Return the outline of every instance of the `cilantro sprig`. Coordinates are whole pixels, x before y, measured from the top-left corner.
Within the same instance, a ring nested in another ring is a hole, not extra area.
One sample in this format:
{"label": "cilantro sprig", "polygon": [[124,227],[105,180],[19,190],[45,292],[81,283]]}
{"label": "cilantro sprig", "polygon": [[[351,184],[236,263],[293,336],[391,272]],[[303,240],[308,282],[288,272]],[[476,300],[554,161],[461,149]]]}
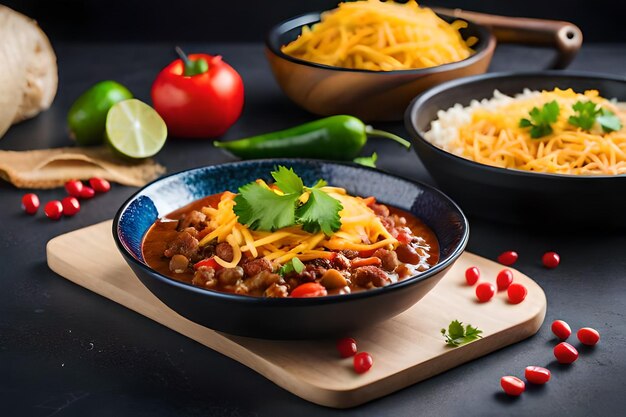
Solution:
{"label": "cilantro sprig", "polygon": [[376,163],[378,156],[376,152],[374,152],[371,156],[367,157],[358,157],[353,159],[353,163],[354,162],[361,165],[373,168],[376,168]]}
{"label": "cilantro sprig", "polygon": [[339,201],[333,198],[321,189],[327,184],[324,180],[320,180],[312,187],[305,187],[302,180],[291,168],[279,166],[277,170],[271,173],[278,191],[271,188],[262,182],[252,182],[239,188],[239,193],[235,198],[234,210],[240,222],[255,230],[274,231],[288,226],[299,225],[307,232],[314,233],[321,231],[327,235],[331,235],[341,227],[341,223],[339,213],[343,207]]}
{"label": "cilantro sprig", "polygon": [[299,258],[294,257],[289,261],[284,264],[278,271],[279,275],[284,276],[292,272],[300,273],[305,270],[305,266]]}
{"label": "cilantro sprig", "polygon": [[583,130],[590,131],[597,122],[605,133],[619,130],[623,127],[621,121],[617,115],[611,111],[601,107],[597,104],[591,101],[577,101],[572,107],[576,114],[568,118],[568,122],[572,125],[580,128]]}
{"label": "cilantro sprig", "polygon": [[445,336],[447,346],[458,347],[470,343],[482,337],[481,335],[483,332],[477,328],[468,324],[464,327],[462,322],[455,320],[450,323],[446,335],[446,329],[441,329],[441,333]]}
{"label": "cilantro sprig", "polygon": [[549,135],[553,132],[552,124],[556,123],[557,120],[560,113],[560,109],[558,101],[554,100],[545,104],[540,108],[534,106],[529,113],[530,119],[526,118],[522,118],[519,123],[519,127],[524,128],[530,128],[530,134],[531,138],[536,139]]}

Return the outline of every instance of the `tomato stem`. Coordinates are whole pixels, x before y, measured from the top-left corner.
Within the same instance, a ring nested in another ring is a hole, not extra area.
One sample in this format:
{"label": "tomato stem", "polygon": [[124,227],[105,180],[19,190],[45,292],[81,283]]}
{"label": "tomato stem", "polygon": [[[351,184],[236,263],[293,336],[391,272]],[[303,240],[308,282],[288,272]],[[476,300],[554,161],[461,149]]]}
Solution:
{"label": "tomato stem", "polygon": [[208,63],[205,58],[200,58],[196,60],[191,60],[179,46],[175,46],[175,50],[184,64],[184,69],[183,76],[192,76],[204,73],[208,71]]}

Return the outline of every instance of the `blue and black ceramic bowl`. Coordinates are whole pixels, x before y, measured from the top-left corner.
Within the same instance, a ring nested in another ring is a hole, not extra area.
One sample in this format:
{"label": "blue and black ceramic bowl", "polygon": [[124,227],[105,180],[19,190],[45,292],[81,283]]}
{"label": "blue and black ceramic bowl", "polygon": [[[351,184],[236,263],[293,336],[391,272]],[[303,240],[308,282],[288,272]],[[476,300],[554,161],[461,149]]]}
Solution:
{"label": "blue and black ceramic bowl", "polygon": [[[188,170],[158,179],[135,193],[118,211],[113,224],[113,235],[119,250],[134,272],[149,290],[176,312],[197,323],[212,329],[238,335],[274,339],[296,339],[343,335],[352,330],[391,318],[415,304],[435,286],[462,253],[467,243],[469,231],[467,220],[457,205],[446,196],[434,188],[371,169],[353,165],[310,160],[284,160],[277,159],[231,163]],[[235,192],[242,185],[260,178],[268,179],[270,172],[278,165],[290,166],[309,184],[322,177],[332,185],[346,188],[351,194],[366,196],[373,195],[381,202],[410,212],[426,223],[435,233],[440,245],[440,262],[431,269],[419,275],[385,287],[351,294],[313,298],[263,298],[230,294],[204,289],[172,279],[153,270],[144,261],[141,248],[144,235],[157,219],[199,198],[228,190]]]}

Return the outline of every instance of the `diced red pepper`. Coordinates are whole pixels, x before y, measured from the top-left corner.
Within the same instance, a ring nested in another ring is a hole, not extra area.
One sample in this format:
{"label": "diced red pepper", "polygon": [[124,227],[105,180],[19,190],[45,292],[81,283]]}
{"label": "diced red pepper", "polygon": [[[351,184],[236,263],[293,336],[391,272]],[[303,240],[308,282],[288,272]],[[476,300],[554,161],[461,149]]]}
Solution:
{"label": "diced red pepper", "polygon": [[211,267],[212,268],[216,271],[222,269],[223,267],[216,262],[214,258],[215,257],[210,257],[198,262],[194,265],[194,269],[198,270],[197,269],[203,266]]}

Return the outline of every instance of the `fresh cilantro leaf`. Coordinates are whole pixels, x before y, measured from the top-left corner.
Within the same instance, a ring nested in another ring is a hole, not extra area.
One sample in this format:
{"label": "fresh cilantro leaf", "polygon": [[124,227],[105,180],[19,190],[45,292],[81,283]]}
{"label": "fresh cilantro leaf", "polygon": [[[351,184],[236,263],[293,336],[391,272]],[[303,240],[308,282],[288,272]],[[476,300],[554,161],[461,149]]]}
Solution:
{"label": "fresh cilantro leaf", "polygon": [[279,166],[277,170],[272,172],[271,174],[275,181],[275,185],[285,194],[291,194],[293,193],[302,194],[304,186],[302,179],[293,171],[293,168],[287,168],[283,166]]}
{"label": "fresh cilantro leaf", "polygon": [[310,188],[320,188],[328,185],[328,184],[325,180],[321,179],[320,179]]}
{"label": "fresh cilantro leaf", "polygon": [[597,114],[600,113],[595,102],[589,101],[578,101],[571,107],[577,114],[568,118],[568,122],[573,125],[581,128],[581,129],[589,131],[595,123]]}
{"label": "fresh cilantro leaf", "polygon": [[292,272],[300,273],[305,269],[305,265],[296,257],[294,257],[280,268],[278,272],[281,276],[284,276]]}
{"label": "fresh cilantro leaf", "polygon": [[607,132],[617,131],[623,128],[620,118],[614,113],[610,111],[605,109],[601,109],[600,114],[596,119],[602,128],[604,132],[609,133]]}
{"label": "fresh cilantro leaf", "polygon": [[369,167],[376,168],[377,154],[375,151],[371,156],[367,157],[360,157],[354,158],[353,162],[354,162],[361,165]]}
{"label": "fresh cilantro leaf", "polygon": [[457,320],[455,320],[450,323],[446,335],[446,329],[441,329],[441,332],[444,336],[446,340],[446,344],[449,346],[457,347],[474,341],[482,337],[482,331],[475,327],[469,324],[463,327],[463,323]]}
{"label": "fresh cilantro leaf", "polygon": [[255,182],[239,187],[240,194],[235,197],[234,213],[239,217],[239,222],[255,230],[265,230],[272,231],[295,224],[295,215],[294,211],[296,202],[301,194],[290,194],[280,195],[262,186]]}
{"label": "fresh cilantro leaf", "polygon": [[568,122],[573,125],[589,132],[597,121],[605,133],[620,130],[622,127],[622,123],[618,116],[609,110],[601,108],[595,103],[591,101],[577,101],[571,108],[577,112],[577,114],[568,118]]}
{"label": "fresh cilantro leaf", "polygon": [[343,208],[340,202],[323,191],[317,188],[311,188],[309,197],[307,203],[296,209],[296,215],[298,223],[302,224],[302,228],[309,233],[318,233],[320,230],[328,236],[339,230],[341,226],[339,211]]}
{"label": "fresh cilantro leaf", "polygon": [[530,119],[526,118],[522,118],[519,123],[519,127],[525,128],[530,127],[530,136],[535,139],[551,134],[553,130],[551,125],[556,122],[560,113],[560,108],[557,101],[554,100],[544,104],[540,110],[538,107],[533,107],[529,113]]}

